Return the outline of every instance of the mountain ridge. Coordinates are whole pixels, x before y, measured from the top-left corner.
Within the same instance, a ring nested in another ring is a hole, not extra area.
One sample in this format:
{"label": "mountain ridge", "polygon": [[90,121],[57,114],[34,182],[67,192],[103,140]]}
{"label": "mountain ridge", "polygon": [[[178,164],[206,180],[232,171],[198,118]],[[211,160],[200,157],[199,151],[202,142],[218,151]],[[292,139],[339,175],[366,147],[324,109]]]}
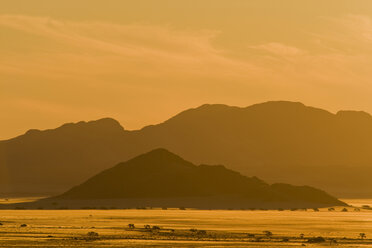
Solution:
{"label": "mountain ridge", "polygon": [[[47,131],[32,131],[25,135],[0,142],[0,189],[0,193],[25,191],[42,192],[43,188],[48,188],[57,194],[114,164],[127,160],[146,151],[161,147],[171,150],[196,164],[222,164],[245,175],[256,175],[270,182],[284,182],[294,184],[304,183],[326,189],[337,196],[350,197],[372,197],[372,185],[368,177],[372,172],[372,117],[367,113],[359,111],[340,111],[335,114],[318,108],[309,107],[299,102],[273,101],[241,108],[220,104],[205,104],[197,108],[185,110],[164,122],[137,130],[125,130],[115,119],[103,118],[105,125],[99,125],[103,121],[90,122],[94,128],[81,122],[77,124],[69,124]],[[41,172],[48,176],[40,177]]]}

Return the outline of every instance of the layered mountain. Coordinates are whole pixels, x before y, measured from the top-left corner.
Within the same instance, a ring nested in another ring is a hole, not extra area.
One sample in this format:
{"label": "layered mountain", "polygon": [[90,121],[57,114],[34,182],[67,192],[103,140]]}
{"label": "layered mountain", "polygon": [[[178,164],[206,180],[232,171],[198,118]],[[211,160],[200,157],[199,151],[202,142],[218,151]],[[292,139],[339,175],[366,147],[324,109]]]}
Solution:
{"label": "layered mountain", "polygon": [[65,125],[56,129],[43,131],[32,130],[21,136],[0,142],[0,193],[49,193],[60,193],[101,171],[113,165],[158,147],[164,147],[197,164],[222,164],[245,175],[255,175],[271,182],[283,182],[301,185],[305,184],[322,188],[339,197],[372,197],[372,181],[369,177],[372,173],[372,117],[365,112],[343,111],[334,114],[324,110],[306,106],[300,103],[280,101],[258,104],[243,108],[220,105],[205,105],[185,111],[160,124],[150,126],[134,131],[124,130],[117,121],[109,119]]}
{"label": "layered mountain", "polygon": [[306,186],[299,187],[286,184],[276,184],[270,185],[255,177],[246,177],[237,172],[227,169],[223,166],[195,165],[164,149],[156,149],[147,153],[134,158],[126,162],[121,163],[94,176],[78,186],[57,197],[53,197],[49,200],[61,202],[65,205],[83,200],[104,200],[109,201],[121,199],[123,203],[130,204],[134,207],[140,203],[146,202],[145,206],[164,207],[177,207],[182,201],[182,206],[186,207],[209,208],[219,208],[228,207],[232,208],[263,207],[267,208],[288,207],[310,207],[341,206],[346,204],[320,190]]}
{"label": "layered mountain", "polygon": [[125,158],[126,145],[125,132],[118,122],[109,118],[89,122],[69,123],[55,129],[42,131],[38,130],[30,130],[25,134],[10,140],[0,141],[0,194],[39,195],[48,195],[62,192],[95,174],[121,161]]}

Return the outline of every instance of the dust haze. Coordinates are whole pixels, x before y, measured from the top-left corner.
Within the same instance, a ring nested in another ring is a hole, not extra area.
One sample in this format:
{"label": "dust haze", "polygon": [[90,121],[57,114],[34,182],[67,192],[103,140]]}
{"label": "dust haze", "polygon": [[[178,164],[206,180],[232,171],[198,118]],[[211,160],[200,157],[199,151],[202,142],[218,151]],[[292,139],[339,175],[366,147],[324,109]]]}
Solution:
{"label": "dust haze", "polygon": [[3,0],[0,12],[0,247],[311,247],[372,247],[372,99],[372,62],[372,2],[365,0],[315,0],[311,1],[275,0],[217,0],[189,1],[153,0],[144,1],[122,0],[67,0],[63,1],[25,0]]}

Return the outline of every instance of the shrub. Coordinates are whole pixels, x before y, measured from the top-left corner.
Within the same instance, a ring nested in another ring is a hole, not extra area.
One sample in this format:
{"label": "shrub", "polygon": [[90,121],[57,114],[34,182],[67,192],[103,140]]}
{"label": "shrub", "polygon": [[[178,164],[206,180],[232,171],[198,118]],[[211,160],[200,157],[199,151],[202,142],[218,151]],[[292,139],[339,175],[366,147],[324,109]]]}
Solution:
{"label": "shrub", "polygon": [[307,242],[310,243],[321,243],[326,241],[323,237],[319,236],[320,237],[309,238]]}
{"label": "shrub", "polygon": [[87,236],[92,237],[97,237],[100,235],[96,232],[90,231],[92,232],[88,232],[87,235]]}
{"label": "shrub", "polygon": [[86,239],[90,240],[93,240],[98,239],[99,234],[96,232],[90,231],[92,232],[88,232],[87,234],[88,238]]}
{"label": "shrub", "polygon": [[158,226],[154,226],[153,225],[152,230],[159,230],[162,229]]}
{"label": "shrub", "polygon": [[254,241],[255,242],[262,242],[262,238],[260,237],[256,237]]}

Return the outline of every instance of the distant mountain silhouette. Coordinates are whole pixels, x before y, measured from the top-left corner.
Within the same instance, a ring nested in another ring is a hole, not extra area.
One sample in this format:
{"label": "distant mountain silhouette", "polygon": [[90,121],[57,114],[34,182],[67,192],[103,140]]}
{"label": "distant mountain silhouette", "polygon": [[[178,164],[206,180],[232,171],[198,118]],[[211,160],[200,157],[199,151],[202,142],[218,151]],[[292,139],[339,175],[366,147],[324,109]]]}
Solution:
{"label": "distant mountain silhouette", "polygon": [[[147,153],[134,158],[126,162],[121,163],[94,176],[82,184],[57,197],[52,197],[52,201],[62,201],[66,205],[66,200],[77,200],[118,199],[125,199],[135,203],[137,199],[147,199],[148,206],[163,207],[176,207],[180,200],[185,199],[182,206],[187,207],[206,207],[210,208],[229,207],[283,207],[318,207],[344,205],[344,203],[320,190],[306,186],[298,187],[286,184],[278,184],[270,185],[255,177],[246,177],[237,172],[227,169],[223,166],[195,165],[164,149],[156,149]],[[161,205],[156,206],[159,200],[163,200]]]}
{"label": "distant mountain silhouette", "polygon": [[62,192],[114,164],[121,162],[158,147],[164,147],[197,164],[222,164],[245,175],[255,175],[271,182],[283,182],[301,185],[305,184],[322,188],[339,197],[372,197],[372,181],[369,177],[372,173],[372,118],[367,112],[341,111],[335,114],[319,109],[306,106],[300,103],[279,101],[258,104],[243,108],[220,105],[205,105],[185,111],[160,124],[146,127],[140,130],[132,131],[124,130],[115,120],[105,119],[86,123],[68,124],[54,130],[40,131],[30,131],[16,138],[0,142],[0,193],[19,192],[41,193],[46,191],[55,192]]}
{"label": "distant mountain silhouette", "polygon": [[57,192],[62,192],[106,168],[123,160],[126,148],[125,137],[125,132],[118,122],[109,118],[105,118],[97,121],[73,123],[66,124],[56,129],[43,131],[35,130],[30,130],[25,134],[10,140],[0,141],[0,194],[14,193],[25,194],[54,194]]}

